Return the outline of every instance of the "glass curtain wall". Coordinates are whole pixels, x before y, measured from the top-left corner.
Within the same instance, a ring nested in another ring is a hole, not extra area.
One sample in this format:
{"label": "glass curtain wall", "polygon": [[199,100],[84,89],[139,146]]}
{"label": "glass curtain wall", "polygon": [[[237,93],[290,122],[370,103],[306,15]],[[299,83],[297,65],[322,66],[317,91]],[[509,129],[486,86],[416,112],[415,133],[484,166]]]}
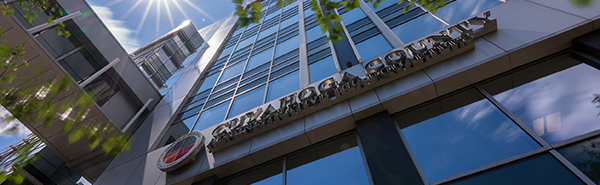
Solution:
{"label": "glass curtain wall", "polygon": [[[596,97],[594,93],[600,92],[600,88],[594,79],[600,76],[600,71],[571,57],[569,52],[554,57],[546,61],[538,62],[481,84],[474,88],[451,94],[439,100],[399,113],[394,117],[424,176],[428,182],[447,184],[584,184],[585,178],[576,174],[585,175],[595,183],[600,183],[600,172],[597,167],[599,163],[600,143],[597,138],[600,128],[597,124],[600,119],[596,105],[593,101]],[[459,179],[453,181],[447,179]]]}
{"label": "glass curtain wall", "polygon": [[[189,98],[186,104],[175,120],[174,124],[183,124],[191,130],[202,130],[243,113],[265,103],[279,98],[293,91],[300,89],[299,26],[299,1],[294,1],[279,9],[276,5],[276,0],[263,1],[262,19],[260,23],[234,29],[226,41],[218,58],[210,68],[201,82],[195,95]],[[406,14],[403,7],[408,6],[408,2],[397,4],[392,0],[388,0],[381,3],[378,8],[370,7],[385,24],[397,34],[406,43],[447,26],[448,22],[453,23],[479,13],[502,2],[498,0],[463,0],[449,1],[447,6],[440,9],[434,14],[428,12],[416,5],[409,6]],[[306,31],[307,51],[307,60],[310,83],[317,82],[340,71],[334,52],[326,34],[322,32],[314,17],[314,13],[310,8],[310,0],[305,0],[301,10],[304,11],[304,26]],[[368,59],[391,49],[391,46],[371,20],[363,13],[367,11],[359,8],[346,12],[345,8],[341,7],[336,11],[342,18],[342,22],[349,34],[349,39],[356,49],[360,58]],[[210,115],[211,109],[217,109],[225,111],[217,115]],[[457,14],[448,13],[456,10],[462,10]],[[433,18],[430,22],[420,20]],[[194,126],[198,118],[202,121]],[[345,54],[355,52],[348,50]],[[440,19],[433,17],[437,15]],[[405,31],[394,31],[405,29]]]}

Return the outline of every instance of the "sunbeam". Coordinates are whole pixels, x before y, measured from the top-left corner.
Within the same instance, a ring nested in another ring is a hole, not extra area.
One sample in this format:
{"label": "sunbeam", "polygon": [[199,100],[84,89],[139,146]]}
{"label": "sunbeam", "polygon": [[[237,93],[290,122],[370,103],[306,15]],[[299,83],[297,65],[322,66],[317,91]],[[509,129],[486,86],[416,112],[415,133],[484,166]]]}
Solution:
{"label": "sunbeam", "polygon": [[211,14],[206,13],[206,12],[195,5],[188,0],[182,0],[193,8],[195,9],[203,15],[207,17],[208,19],[212,21],[216,21],[217,20],[210,15]]}
{"label": "sunbeam", "polygon": [[156,3],[157,1],[156,16],[156,31],[155,29],[156,33],[155,32],[156,36],[158,36],[160,25],[160,21],[161,15],[160,17],[161,11],[161,1],[165,1],[163,0],[157,0]]}
{"label": "sunbeam", "polygon": [[175,27],[174,24],[173,18],[170,10],[169,4],[167,0],[164,1],[165,5],[165,6],[169,20],[171,27],[171,28]]}
{"label": "sunbeam", "polygon": [[131,8],[127,10],[127,11],[122,17],[122,19],[128,16],[135,8],[141,4],[144,0],[138,0]]}
{"label": "sunbeam", "polygon": [[172,1],[179,11],[183,14],[186,19],[187,20],[189,20],[190,19],[186,12],[183,10],[176,0],[175,0],[173,1]]}
{"label": "sunbeam", "polygon": [[137,38],[146,19],[151,7],[153,2],[154,2],[154,0],[150,0],[150,3],[149,1],[148,5],[145,10],[141,20],[136,31],[136,35],[135,38]]}

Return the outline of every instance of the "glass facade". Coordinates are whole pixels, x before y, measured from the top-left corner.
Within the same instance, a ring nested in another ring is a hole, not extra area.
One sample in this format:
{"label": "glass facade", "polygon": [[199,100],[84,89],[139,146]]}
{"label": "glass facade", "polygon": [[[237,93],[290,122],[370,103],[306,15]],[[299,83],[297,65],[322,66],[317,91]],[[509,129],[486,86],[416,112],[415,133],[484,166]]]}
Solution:
{"label": "glass facade", "polygon": [[[303,7],[298,7],[301,3],[297,0],[280,8],[276,6],[277,0],[264,0],[260,22],[243,27],[234,27],[226,39],[215,62],[207,68],[207,72],[199,81],[197,93],[189,98],[173,124],[184,123],[195,130],[201,130],[250,110],[264,103],[278,99],[303,87],[302,81],[315,83],[359,63],[351,61],[358,59],[368,60],[392,49],[392,45],[370,18],[365,13],[369,9],[356,8],[348,12],[345,7],[341,7],[332,12],[340,15],[342,19],[341,23],[347,33],[344,37],[348,39],[342,43],[334,43],[327,40],[327,32],[322,32],[310,6],[310,0],[302,1]],[[389,1],[381,2],[376,10],[368,1],[367,3],[376,14],[403,42],[407,43],[443,28],[453,23],[479,13],[502,2],[498,0],[473,1],[469,0],[448,1],[447,7],[441,9],[435,14],[448,19],[435,19],[434,15],[415,5],[404,2],[399,4]],[[216,105],[225,110],[226,115],[207,121],[203,120],[202,113],[208,111]],[[461,8],[468,5],[470,11],[456,15],[445,12]],[[306,39],[306,58],[300,58],[300,41]],[[203,126],[193,126],[194,115]],[[301,26],[307,32],[302,39],[299,32]],[[252,97],[252,103],[242,103],[246,97]],[[307,71],[301,71],[300,65],[308,65]],[[403,11],[405,6],[409,6],[407,12]],[[298,17],[303,10],[304,17]],[[300,25],[302,19],[304,24]]]}

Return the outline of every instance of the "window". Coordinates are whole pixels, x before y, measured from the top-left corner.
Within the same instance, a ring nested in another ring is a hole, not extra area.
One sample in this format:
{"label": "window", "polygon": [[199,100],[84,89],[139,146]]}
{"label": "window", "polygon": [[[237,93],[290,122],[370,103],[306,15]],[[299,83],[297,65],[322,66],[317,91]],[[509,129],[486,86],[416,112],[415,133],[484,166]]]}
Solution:
{"label": "window", "polygon": [[221,76],[219,80],[219,84],[220,83],[227,80],[237,75],[241,74],[244,68],[245,62],[240,62],[236,64],[235,64],[232,66],[230,66],[224,70],[223,71]]}
{"label": "window", "polygon": [[592,101],[595,93],[600,93],[600,87],[597,81],[600,76],[600,71],[592,67],[582,63],[572,58],[566,54],[538,64],[491,82],[482,87],[494,95],[495,99],[503,105],[532,130],[543,139],[551,144],[600,129],[598,110]]}
{"label": "window", "polygon": [[433,32],[446,27],[446,25],[431,15],[425,14],[415,19],[410,21],[409,21],[399,26],[391,29],[404,43],[408,43]]}
{"label": "window", "polygon": [[251,109],[261,105],[263,102],[265,90],[265,85],[262,86],[257,88],[239,96],[234,99],[232,106],[230,110],[228,118],[231,118],[238,115],[250,110]]}
{"label": "window", "polygon": [[399,125],[415,157],[422,169],[426,178],[431,182],[488,164],[539,148],[539,145],[491,103],[473,89],[466,91],[427,105],[422,106],[394,118]]}
{"label": "window", "polygon": [[114,80],[109,74],[111,72],[106,72],[91,82],[86,86],[83,89],[92,93],[93,94],[99,107],[103,105],[118,92],[120,91],[120,88]]}
{"label": "window", "polygon": [[376,36],[368,39],[357,44],[355,46],[358,51],[361,58],[365,61],[369,60],[384,52],[386,52],[392,49],[390,45],[381,34],[380,34]]}
{"label": "window", "polygon": [[502,3],[502,1],[498,0],[457,0],[447,4],[448,5],[437,10],[436,15],[452,24],[464,19],[468,18],[468,17],[479,13],[489,8]]}
{"label": "window", "polygon": [[[229,185],[244,185],[248,184],[261,185],[280,185],[285,181],[287,185],[306,184],[341,184],[358,185],[369,184],[366,169],[356,140],[355,133],[351,132],[337,136],[327,141],[316,144],[310,147],[293,153],[284,158],[286,161],[279,159],[266,163],[230,177],[226,178],[224,184]],[[282,175],[283,170],[286,170],[286,177]],[[284,169],[284,162],[286,168]]]}
{"label": "window", "polygon": [[561,149],[558,149],[558,152],[564,156],[567,159],[576,167],[597,184],[600,184],[600,169],[597,168],[600,167],[600,137],[595,138],[591,139],[577,143],[571,145]]}
{"label": "window", "polygon": [[293,50],[299,48],[299,38],[300,37],[296,36],[284,41],[279,43],[276,47],[275,58],[276,58]]}
{"label": "window", "polygon": [[198,131],[203,130],[212,126],[218,124],[224,120],[229,105],[229,101],[225,102],[202,112],[194,128],[195,131]]}
{"label": "window", "polygon": [[362,11],[360,8],[356,8],[348,12],[346,12],[345,7],[341,7],[343,8],[338,9],[340,13],[341,18],[345,25],[348,25],[353,23],[362,18],[366,17],[366,16]]}
{"label": "window", "polygon": [[310,28],[307,32],[306,30],[307,38],[307,43],[309,43],[317,39],[326,35],[326,34],[321,31],[320,27],[315,27],[311,29]]}
{"label": "window", "polygon": [[101,69],[104,65],[99,63],[86,49],[82,49],[77,52],[58,62],[69,74],[77,83],[81,83],[90,76],[94,74],[96,71]]}
{"label": "window", "polygon": [[517,184],[570,184],[568,185],[584,184],[580,180],[553,157],[549,154],[545,154],[540,156],[496,169],[479,174],[463,179],[448,183],[446,185],[466,185],[479,184],[494,185]]}
{"label": "window", "polygon": [[278,79],[271,82],[270,81],[266,102],[270,101],[285,95],[300,88],[299,81],[299,73],[300,72],[296,71],[294,72],[289,74],[283,77]]}
{"label": "window", "polygon": [[213,87],[216,81],[219,76],[218,74],[214,74],[214,75],[205,78],[205,79],[197,92],[201,92],[205,90],[209,89]]}
{"label": "window", "polygon": [[272,47],[270,48],[265,50],[253,56],[249,59],[248,66],[246,67],[246,71],[250,70],[260,65],[270,61],[272,57],[273,53],[273,49]]}
{"label": "window", "polygon": [[334,62],[333,57],[334,56],[329,56],[321,60],[310,65],[309,64],[310,79],[311,83],[313,83],[323,79],[336,73],[337,73],[337,69]]}

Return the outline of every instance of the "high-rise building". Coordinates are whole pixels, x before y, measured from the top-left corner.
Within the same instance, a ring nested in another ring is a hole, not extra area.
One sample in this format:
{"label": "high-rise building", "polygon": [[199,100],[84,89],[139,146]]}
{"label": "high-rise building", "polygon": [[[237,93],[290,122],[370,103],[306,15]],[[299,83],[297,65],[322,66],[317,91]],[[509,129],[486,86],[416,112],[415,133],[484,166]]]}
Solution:
{"label": "high-rise building", "polygon": [[[23,57],[31,66],[19,66],[19,74],[8,87],[5,83],[4,88],[17,87],[22,88],[27,87],[36,88],[43,85],[49,90],[37,92],[35,98],[42,99],[50,97],[50,86],[67,76],[69,80],[70,90],[56,95],[55,105],[67,104],[70,97],[78,97],[86,93],[94,97],[95,103],[80,116],[74,115],[80,110],[75,110],[71,107],[63,111],[57,111],[59,115],[50,126],[30,120],[20,120],[35,136],[30,136],[12,146],[17,146],[26,143],[36,143],[38,159],[26,166],[22,172],[26,179],[24,184],[76,184],[80,177],[84,177],[94,182],[115,156],[108,155],[99,147],[91,150],[86,139],[73,143],[69,142],[68,135],[62,132],[64,123],[72,123],[73,128],[88,125],[124,133],[133,133],[144,119],[159,102],[161,95],[140,70],[128,54],[86,2],[81,0],[51,0],[43,5],[48,6],[48,11],[38,12],[34,21],[30,22],[21,5],[28,7],[33,11],[38,11],[36,7],[14,1],[7,1],[5,5],[16,11],[12,16],[0,15],[0,25],[3,31],[2,36],[8,46],[16,47],[22,43],[26,52]],[[2,170],[10,169],[6,162],[14,159],[15,147],[7,147],[0,154],[0,159],[3,165]],[[67,38],[60,35],[54,27],[60,24],[65,25],[64,31],[68,31],[72,35]],[[49,23],[49,15],[53,15],[56,19]],[[49,11],[51,9],[64,11]]]}
{"label": "high-rise building", "polygon": [[91,179],[96,184],[374,184],[593,184],[600,183],[599,158],[600,127],[598,114],[600,66],[600,2],[581,7],[565,0],[448,0],[445,7],[430,11],[417,1],[384,1],[376,7],[366,1],[358,1],[360,7],[347,12],[343,6],[332,12],[341,16],[342,37],[338,42],[329,41],[320,29],[308,1],[294,1],[280,8],[276,6],[277,0],[264,0],[260,23],[239,28],[235,14],[199,31],[208,47],[195,58],[131,136],[132,148],[112,160],[99,177]]}
{"label": "high-rise building", "polygon": [[157,89],[161,90],[167,87],[166,82],[173,74],[176,71],[184,68],[184,62],[187,57],[195,53],[196,51],[204,42],[196,28],[191,21],[185,21],[184,23],[163,36],[159,37],[132,53],[131,56],[138,66],[153,83]]}

